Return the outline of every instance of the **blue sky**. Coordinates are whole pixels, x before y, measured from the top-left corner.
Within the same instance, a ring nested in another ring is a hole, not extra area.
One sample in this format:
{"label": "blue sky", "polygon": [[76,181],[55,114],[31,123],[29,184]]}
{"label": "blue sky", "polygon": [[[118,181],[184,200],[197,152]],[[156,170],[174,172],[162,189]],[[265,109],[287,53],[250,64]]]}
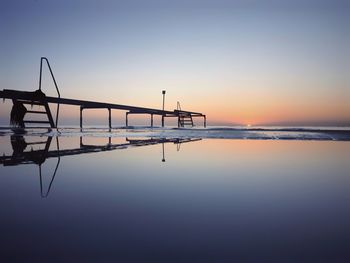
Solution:
{"label": "blue sky", "polygon": [[[30,1],[1,1],[0,10],[0,69],[1,89],[35,90],[38,84],[38,69],[40,57],[45,56],[49,58],[61,89],[62,96],[160,108],[161,89],[167,89],[167,108],[172,109],[176,107],[176,101],[180,101],[185,109],[206,112],[211,124],[249,124],[333,125],[350,123],[350,23],[350,6],[348,1],[175,1],[99,1]],[[10,104],[1,105],[0,122],[7,122]],[[62,116],[68,120],[77,113],[67,109]],[[54,90],[47,78],[45,92],[54,95]]]}

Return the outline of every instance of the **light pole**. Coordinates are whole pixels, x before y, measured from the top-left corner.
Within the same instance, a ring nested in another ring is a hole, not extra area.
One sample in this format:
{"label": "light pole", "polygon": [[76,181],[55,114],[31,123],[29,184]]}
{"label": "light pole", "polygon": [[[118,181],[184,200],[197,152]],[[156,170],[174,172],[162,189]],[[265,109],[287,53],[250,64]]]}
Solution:
{"label": "light pole", "polygon": [[165,98],[166,90],[162,90],[163,98],[163,105],[162,109],[164,112]]}
{"label": "light pole", "polygon": [[166,90],[162,90],[163,100],[163,107],[162,108],[163,112],[162,119],[162,127],[164,127],[164,112],[165,98]]}

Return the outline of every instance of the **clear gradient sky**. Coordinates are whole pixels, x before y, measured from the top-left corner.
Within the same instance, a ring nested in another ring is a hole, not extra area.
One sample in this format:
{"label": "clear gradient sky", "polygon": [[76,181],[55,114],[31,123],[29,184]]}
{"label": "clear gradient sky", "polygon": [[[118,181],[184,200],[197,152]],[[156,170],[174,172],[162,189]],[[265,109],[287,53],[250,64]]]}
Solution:
{"label": "clear gradient sky", "polygon": [[[350,125],[350,1],[282,1],[217,1],[101,1],[0,0],[0,89],[36,90],[38,85],[38,75],[40,56],[46,56],[50,60],[63,97],[93,100],[161,108],[161,90],[167,89],[166,109],[174,109],[178,100],[183,109],[205,112],[211,125],[245,124],[260,125],[272,124],[279,125]],[[0,105],[0,122],[7,125],[10,103]],[[78,109],[63,109],[63,122],[77,115]],[[46,80],[44,92],[54,95],[53,86]]]}

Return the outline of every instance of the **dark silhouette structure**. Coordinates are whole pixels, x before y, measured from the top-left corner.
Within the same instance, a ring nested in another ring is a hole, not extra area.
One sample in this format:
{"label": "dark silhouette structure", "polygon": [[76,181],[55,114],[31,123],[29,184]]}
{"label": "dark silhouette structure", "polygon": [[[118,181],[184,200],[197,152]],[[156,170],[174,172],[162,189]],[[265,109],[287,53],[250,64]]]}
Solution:
{"label": "dark silhouette structure", "polygon": [[[58,128],[59,110],[61,104],[79,106],[80,108],[80,127],[83,128],[83,110],[88,109],[108,109],[109,128],[112,128],[111,117],[111,110],[114,109],[127,111],[125,121],[126,126],[128,126],[128,114],[145,114],[151,116],[151,127],[153,127],[153,116],[156,115],[161,116],[162,120],[162,127],[164,127],[164,119],[174,117],[178,119],[178,127],[194,126],[193,119],[195,117],[200,117],[204,120],[203,125],[206,126],[206,115],[198,112],[185,111],[180,109],[178,109],[171,111],[164,110],[164,99],[165,91],[162,92],[163,96],[163,110],[125,105],[82,100],[63,98],[61,98],[59,89],[51,67],[47,58],[43,57],[41,59],[40,66],[39,89],[33,92],[27,92],[15,90],[0,90],[0,98],[7,99],[11,99],[13,103],[13,107],[11,113],[11,124],[17,127],[24,128],[26,124],[48,124],[52,128]],[[41,87],[42,73],[42,69],[44,60],[46,62],[56,89],[57,97],[46,96],[42,91]],[[37,114],[47,116],[47,120],[23,120],[26,114],[36,115]],[[24,106],[25,104],[30,105],[37,105],[45,107],[43,111],[35,111],[29,110]],[[53,104],[57,104],[56,116],[56,120],[53,119],[49,105],[49,103]]]}
{"label": "dark silhouette structure", "polygon": [[[47,137],[46,141],[26,142],[24,136],[20,135],[13,135],[10,137],[13,151],[12,155],[4,155],[0,156],[0,165],[7,166],[13,166],[29,164],[34,164],[38,165],[39,171],[40,189],[40,193],[43,198],[47,197],[50,191],[62,157],[82,154],[95,153],[105,151],[110,151],[124,149],[131,147],[137,147],[162,144],[162,162],[165,162],[165,158],[164,143],[173,143],[177,145],[177,151],[180,151],[180,144],[202,140],[198,138],[195,139],[191,138],[158,138],[136,139],[132,139],[126,138],[126,143],[112,144],[111,140],[110,136],[106,145],[89,145],[83,143],[83,137],[80,137],[80,148],[64,149],[60,150],[59,143],[59,138],[56,137],[56,150],[50,150],[53,137]],[[43,186],[42,165],[48,158],[57,158],[57,162],[46,191],[45,191]],[[45,145],[37,150],[25,150],[29,147],[35,145]]]}

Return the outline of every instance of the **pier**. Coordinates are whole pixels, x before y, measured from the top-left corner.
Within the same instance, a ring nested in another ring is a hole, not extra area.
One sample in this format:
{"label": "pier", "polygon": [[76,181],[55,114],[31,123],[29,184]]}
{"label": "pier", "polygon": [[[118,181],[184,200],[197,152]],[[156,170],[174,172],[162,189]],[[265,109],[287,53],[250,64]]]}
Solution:
{"label": "pier", "polygon": [[[110,103],[65,98],[61,98],[57,83],[48,60],[44,57],[41,58],[40,66],[39,89],[33,92],[5,89],[0,91],[0,96],[3,100],[8,99],[12,100],[14,107],[18,105],[37,105],[45,107],[43,111],[36,111],[24,109],[24,115],[31,114],[39,114],[47,116],[47,120],[43,121],[33,120],[21,120],[20,123],[21,128],[25,128],[25,124],[46,124],[50,126],[50,128],[58,128],[59,110],[60,105],[69,105],[78,106],[80,110],[80,127],[83,128],[83,110],[90,109],[106,109],[108,112],[108,125],[111,130],[112,126],[112,110],[122,110],[126,111],[125,118],[125,126],[128,127],[128,116],[131,114],[141,114],[150,116],[150,126],[154,127],[153,115],[161,116],[161,123],[163,128],[165,125],[165,118],[177,118],[178,127],[194,126],[193,118],[203,118],[203,126],[206,127],[206,115],[202,113],[176,109],[172,111],[164,110],[164,96],[165,92],[163,90],[163,109],[157,109],[126,105]],[[46,96],[41,89],[42,70],[43,62],[46,62],[57,91],[57,97]],[[55,121],[52,115],[49,104],[57,104],[56,116]]]}

